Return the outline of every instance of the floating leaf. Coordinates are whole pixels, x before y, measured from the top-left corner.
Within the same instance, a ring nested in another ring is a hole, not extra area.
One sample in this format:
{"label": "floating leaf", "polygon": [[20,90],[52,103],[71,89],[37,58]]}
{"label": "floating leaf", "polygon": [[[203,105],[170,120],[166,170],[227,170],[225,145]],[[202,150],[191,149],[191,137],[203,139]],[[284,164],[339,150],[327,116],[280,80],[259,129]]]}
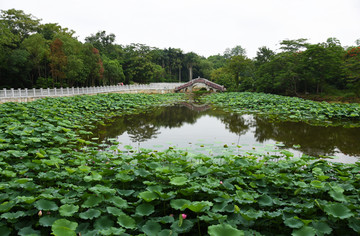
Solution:
{"label": "floating leaf", "polygon": [[260,206],[272,206],[273,204],[272,198],[269,196],[265,194],[263,195],[258,198],[258,202]]}
{"label": "floating leaf", "polygon": [[[32,227],[30,226],[26,227],[25,227],[19,230],[18,235],[23,236],[40,236],[41,234],[41,232],[37,230],[32,229]],[[3,235],[3,232],[0,233]]]}
{"label": "floating leaf", "polygon": [[339,203],[335,203],[333,204],[329,204],[324,207],[324,211],[328,214],[332,216],[337,218],[344,219],[349,218],[353,216],[353,214],[350,209],[343,205],[344,204]]}
{"label": "floating leaf", "polygon": [[136,214],[142,216],[148,216],[154,212],[154,206],[150,204],[146,203],[142,204],[141,204],[136,207]]}
{"label": "floating leaf", "polygon": [[172,199],[170,202],[171,207],[177,210],[182,210],[186,208],[186,207],[183,206],[186,205],[187,205],[191,203],[191,201],[184,199]]}
{"label": "floating leaf", "polygon": [[211,236],[245,236],[244,231],[233,228],[231,225],[227,224],[220,224],[216,225],[213,225],[208,227],[208,234]]}
{"label": "floating leaf", "polygon": [[59,212],[61,216],[71,216],[79,210],[79,206],[69,204],[65,204],[60,207]]}
{"label": "floating leaf", "polygon": [[94,209],[89,209],[85,212],[83,212],[79,214],[79,217],[86,220],[87,219],[91,219],[99,217],[101,214],[102,213],[98,210]]}
{"label": "floating leaf", "polygon": [[120,197],[116,196],[109,198],[107,201],[111,203],[117,207],[121,209],[128,208],[128,204],[126,200]]}
{"label": "floating leaf", "polygon": [[182,176],[180,177],[174,177],[170,179],[170,183],[177,186],[185,185],[187,183],[188,179],[186,177]]}
{"label": "floating leaf", "polygon": [[156,199],[158,199],[158,195],[155,193],[148,191],[143,192],[139,193],[139,197],[143,199],[147,202],[150,202]]}
{"label": "floating leaf", "polygon": [[316,234],[316,230],[313,228],[308,226],[304,226],[300,229],[296,230],[293,231],[292,236],[315,236]]}
{"label": "floating leaf", "polygon": [[76,236],[76,232],[75,231],[78,225],[76,222],[72,222],[68,220],[64,219],[59,219],[54,222],[52,226],[52,231],[55,236]]}
{"label": "floating leaf", "polygon": [[284,220],[284,224],[289,227],[292,228],[302,228],[300,227],[304,226],[304,224],[301,220],[293,218],[294,217],[289,217],[291,218],[286,218],[288,219]]}
{"label": "floating leaf", "polygon": [[82,205],[83,208],[90,208],[98,205],[102,202],[102,198],[99,197],[94,195],[90,195]]}
{"label": "floating leaf", "polygon": [[150,220],[148,221],[147,221],[145,225],[142,228],[143,231],[146,235],[151,236],[158,236],[160,231],[161,231],[161,225],[158,223]]}
{"label": "floating leaf", "polygon": [[124,214],[119,216],[118,215],[117,222],[123,227],[129,229],[134,229],[136,225],[136,223],[134,219],[129,216],[128,216]]}
{"label": "floating leaf", "polygon": [[39,210],[51,211],[55,211],[58,210],[58,207],[55,202],[43,199],[39,199],[41,200],[36,201],[34,204],[35,207]]}
{"label": "floating leaf", "polygon": [[312,224],[317,233],[317,235],[324,234],[329,234],[333,231],[332,230],[327,223],[323,222],[312,222]]}

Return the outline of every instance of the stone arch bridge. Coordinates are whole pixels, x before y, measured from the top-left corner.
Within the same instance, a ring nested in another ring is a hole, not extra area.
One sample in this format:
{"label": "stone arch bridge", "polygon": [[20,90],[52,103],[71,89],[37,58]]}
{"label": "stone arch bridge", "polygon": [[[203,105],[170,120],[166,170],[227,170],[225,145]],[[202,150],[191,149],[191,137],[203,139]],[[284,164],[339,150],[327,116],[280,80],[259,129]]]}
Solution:
{"label": "stone arch bridge", "polygon": [[222,92],[226,91],[226,88],[225,87],[210,81],[206,79],[202,78],[199,77],[199,78],[194,79],[182,85],[175,88],[175,92],[189,92],[198,91],[202,89],[206,89],[207,91],[216,92]]}

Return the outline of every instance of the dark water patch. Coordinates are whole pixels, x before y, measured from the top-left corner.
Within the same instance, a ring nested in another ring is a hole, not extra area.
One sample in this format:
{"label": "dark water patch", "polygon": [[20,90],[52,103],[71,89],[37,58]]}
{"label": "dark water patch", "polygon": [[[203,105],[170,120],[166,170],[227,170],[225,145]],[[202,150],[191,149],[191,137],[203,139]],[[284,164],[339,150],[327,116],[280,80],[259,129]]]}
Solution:
{"label": "dark water patch", "polygon": [[184,103],[165,107],[157,107],[139,114],[125,115],[104,121],[105,125],[99,125],[91,138],[98,138],[98,142],[105,142],[110,139],[116,139],[122,147],[128,145],[136,148],[165,149],[172,147],[213,155],[220,155],[225,153],[240,154],[248,152],[263,153],[263,154],[281,152],[281,149],[287,149],[293,152],[297,156],[304,154],[315,156],[336,156],[340,162],[356,162],[360,156],[360,147],[358,143],[360,139],[360,128],[327,127],[310,125],[302,122],[275,122],[262,116],[250,115],[244,115],[211,108],[207,105]]}

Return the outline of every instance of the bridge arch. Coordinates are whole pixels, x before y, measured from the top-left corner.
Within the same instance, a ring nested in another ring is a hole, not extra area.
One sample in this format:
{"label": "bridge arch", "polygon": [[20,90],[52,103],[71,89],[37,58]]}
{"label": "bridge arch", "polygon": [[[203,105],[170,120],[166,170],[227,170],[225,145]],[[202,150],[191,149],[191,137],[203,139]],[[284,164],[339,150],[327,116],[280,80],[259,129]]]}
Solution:
{"label": "bridge arch", "polygon": [[225,87],[208,80],[204,78],[199,78],[201,77],[194,79],[182,85],[175,88],[175,92],[190,92],[197,91],[202,89],[206,89],[207,91],[216,92],[222,92],[226,91],[226,88]]}

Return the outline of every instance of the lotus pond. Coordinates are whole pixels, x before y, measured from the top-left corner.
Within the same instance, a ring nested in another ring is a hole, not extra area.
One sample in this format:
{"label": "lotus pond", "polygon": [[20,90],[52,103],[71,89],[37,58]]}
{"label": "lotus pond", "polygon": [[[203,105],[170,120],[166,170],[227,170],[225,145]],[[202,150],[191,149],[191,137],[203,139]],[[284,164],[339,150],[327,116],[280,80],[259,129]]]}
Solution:
{"label": "lotus pond", "polygon": [[[113,138],[99,143],[91,131],[110,118],[143,112],[157,106],[185,100],[184,96],[178,94],[156,95],[130,94],[102,94],[93,96],[84,96],[44,99],[29,103],[8,103],[0,105],[0,231],[2,235],[102,235],[305,235],[357,235],[360,231],[360,203],[359,194],[360,162],[348,164],[327,161],[322,158],[305,155],[292,157],[291,153],[285,150],[272,154],[247,151],[242,153],[226,152],[222,155],[194,154],[189,151],[171,147],[160,151],[145,149],[134,151],[129,147],[120,148],[118,140]],[[356,127],[359,123],[359,104],[337,104],[311,103],[307,101],[272,95],[241,93],[213,94],[203,99],[214,104],[217,109],[226,109],[238,114],[254,114],[273,120],[299,121],[318,125]]]}

